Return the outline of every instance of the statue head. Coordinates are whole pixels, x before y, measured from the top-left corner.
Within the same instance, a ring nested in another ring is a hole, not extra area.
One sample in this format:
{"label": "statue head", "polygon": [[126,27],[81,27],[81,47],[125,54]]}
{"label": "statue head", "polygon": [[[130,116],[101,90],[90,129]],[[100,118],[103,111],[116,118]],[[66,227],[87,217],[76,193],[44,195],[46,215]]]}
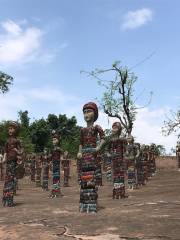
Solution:
{"label": "statue head", "polygon": [[52,132],[52,142],[54,146],[57,146],[59,144],[60,140],[60,135],[57,133],[56,132],[54,129]]}
{"label": "statue head", "polygon": [[141,145],[141,150],[144,151],[146,147],[146,145],[144,144]]}
{"label": "statue head", "polygon": [[9,122],[8,127],[8,132],[9,136],[16,136],[19,132],[20,128],[18,123],[14,121],[10,121],[12,122]]}
{"label": "statue head", "polygon": [[83,107],[84,118],[86,122],[95,122],[98,118],[98,110],[97,105],[93,102],[90,102],[86,103]]}
{"label": "statue head", "polygon": [[115,136],[119,136],[120,135],[122,130],[122,126],[121,126],[120,122],[114,122],[112,126],[112,135]]}
{"label": "statue head", "polygon": [[135,145],[140,151],[141,147],[140,143],[135,143]]}
{"label": "statue head", "polygon": [[126,137],[127,143],[131,144],[134,143],[134,137],[132,135],[128,135],[127,139]]}

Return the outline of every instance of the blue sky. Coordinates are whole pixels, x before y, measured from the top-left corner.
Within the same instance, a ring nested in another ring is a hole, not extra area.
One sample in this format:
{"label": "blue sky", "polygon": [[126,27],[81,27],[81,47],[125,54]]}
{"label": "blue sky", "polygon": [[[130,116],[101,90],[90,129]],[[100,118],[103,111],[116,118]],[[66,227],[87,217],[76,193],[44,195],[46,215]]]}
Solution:
{"label": "blue sky", "polygon": [[[96,80],[89,79],[85,74],[80,74],[81,70],[91,71],[96,68],[108,68],[116,60],[121,60],[122,64],[131,67],[135,65],[152,54],[149,59],[133,68],[133,70],[138,77],[136,88],[137,94],[145,88],[145,92],[138,104],[143,105],[146,101],[149,90],[154,92],[152,103],[138,113],[134,134],[138,141],[147,143],[154,142],[165,145],[169,149],[176,144],[176,135],[165,138],[159,133],[166,113],[171,109],[176,110],[179,106],[180,99],[179,90],[180,85],[178,77],[178,69],[180,61],[180,34],[179,27],[180,17],[179,13],[180,5],[179,0],[69,0],[0,0],[1,9],[0,22],[0,69],[14,76],[14,83],[9,93],[0,97],[0,119],[16,119],[18,110],[28,110],[31,118],[36,119],[42,117],[46,117],[49,113],[75,115],[80,125],[84,124],[81,108],[86,101],[94,101],[96,97],[102,97],[102,90],[97,84]],[[98,123],[104,127],[109,127],[107,118],[101,113]]]}

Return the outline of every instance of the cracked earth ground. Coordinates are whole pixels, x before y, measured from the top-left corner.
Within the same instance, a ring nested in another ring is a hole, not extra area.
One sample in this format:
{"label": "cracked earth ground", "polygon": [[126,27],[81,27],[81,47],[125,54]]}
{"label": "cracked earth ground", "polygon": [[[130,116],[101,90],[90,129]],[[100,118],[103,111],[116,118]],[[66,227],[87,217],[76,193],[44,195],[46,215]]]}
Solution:
{"label": "cracked earth ground", "polygon": [[[0,240],[92,240],[176,240],[180,240],[180,173],[176,170],[164,170],[158,172],[148,183],[148,185],[140,189],[128,192],[130,198],[119,200],[112,200],[111,195],[112,190],[111,183],[104,181],[104,186],[99,189],[99,210],[97,214],[90,214],[78,213],[79,189],[74,175],[71,180],[71,186],[67,188],[61,188],[65,197],[53,199],[48,198],[48,192],[43,192],[40,188],[36,188],[33,182],[32,184],[27,177],[20,181],[20,190],[15,198],[16,206],[12,208],[5,208],[0,205]],[[2,192],[3,182],[0,182],[0,195]]]}

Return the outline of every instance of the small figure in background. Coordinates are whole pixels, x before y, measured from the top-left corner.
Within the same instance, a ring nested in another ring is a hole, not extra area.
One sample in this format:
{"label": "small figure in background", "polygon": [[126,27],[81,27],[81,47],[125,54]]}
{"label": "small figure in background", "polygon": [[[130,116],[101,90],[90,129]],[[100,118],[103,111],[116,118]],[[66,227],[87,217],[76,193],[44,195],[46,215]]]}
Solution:
{"label": "small figure in background", "polygon": [[36,158],[35,154],[31,154],[30,157],[30,171],[31,181],[34,182],[35,182],[35,178],[36,166]]}
{"label": "small figure in background", "polygon": [[42,155],[42,188],[44,191],[48,191],[49,190],[48,188],[49,172],[49,161],[47,149],[44,149],[44,151]]}
{"label": "small figure in background", "polygon": [[1,149],[0,154],[0,181],[3,181],[4,179],[4,165],[3,158],[4,160],[3,152]]}
{"label": "small figure in background", "polygon": [[150,168],[150,173],[151,177],[155,175],[156,171],[156,161],[155,161],[157,153],[156,155],[156,146],[155,144],[151,144],[149,150],[149,154]]}
{"label": "small figure in background", "polygon": [[7,142],[5,146],[5,157],[4,161],[6,161],[6,170],[5,181],[3,191],[3,196],[2,201],[4,206],[6,206],[10,207],[14,206],[14,195],[16,186],[15,182],[16,174],[16,170],[18,162],[18,155],[19,157],[22,153],[21,148],[21,144],[17,137],[19,130],[19,126],[17,122],[11,122],[9,123],[8,132],[8,138]]}
{"label": "small figure in background", "polygon": [[141,147],[141,159],[142,163],[143,179],[143,185],[146,185],[148,181],[148,156],[149,158],[148,149],[148,145],[143,144]]}
{"label": "small figure in background", "polygon": [[125,150],[126,141],[124,138],[120,137],[122,129],[120,122],[114,122],[112,126],[112,133],[110,137],[108,152],[109,152],[109,157],[111,158],[112,166],[113,186],[113,192],[112,196],[114,200],[115,199],[124,198],[128,196],[125,193],[125,182],[126,168],[124,156]]}
{"label": "small figure in background", "polygon": [[176,149],[176,155],[178,166],[178,171],[180,171],[180,142],[177,142]]}
{"label": "small figure in background", "polygon": [[51,153],[52,171],[52,183],[53,181],[52,188],[50,198],[58,197],[63,196],[61,192],[60,181],[60,167],[62,151],[59,145],[60,143],[60,137],[54,130],[52,133],[52,138],[53,148]]}
{"label": "small figure in background", "polygon": [[62,161],[62,165],[64,173],[64,187],[69,187],[70,170],[70,167],[71,161],[69,157],[68,151],[65,151],[63,157]]}
{"label": "small figure in background", "polygon": [[129,135],[126,140],[127,140],[127,144],[126,148],[125,157],[127,162],[127,166],[128,184],[128,188],[133,190],[133,189],[137,188],[137,178],[136,163],[136,159],[139,152],[137,152],[137,149],[134,143],[134,139],[133,136]]}
{"label": "small figure in background", "polygon": [[42,155],[41,154],[37,154],[36,157],[36,178],[35,176],[36,187],[41,187],[41,179],[42,165]]}

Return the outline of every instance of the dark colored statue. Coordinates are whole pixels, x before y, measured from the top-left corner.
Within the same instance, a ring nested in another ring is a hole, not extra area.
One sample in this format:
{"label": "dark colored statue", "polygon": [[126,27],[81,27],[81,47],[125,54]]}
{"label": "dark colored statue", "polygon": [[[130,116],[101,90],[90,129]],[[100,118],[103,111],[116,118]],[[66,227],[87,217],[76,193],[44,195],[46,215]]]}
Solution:
{"label": "dark colored statue", "polygon": [[40,154],[36,156],[36,178],[35,176],[36,187],[41,187],[41,180],[42,166],[42,155]]}
{"label": "dark colored statue", "polygon": [[68,151],[65,151],[64,154],[62,161],[62,165],[64,173],[64,187],[68,187],[69,186],[70,170],[70,165],[71,161],[69,157]]}
{"label": "dark colored statue", "polygon": [[122,128],[120,123],[119,122],[115,122],[112,126],[112,134],[110,138],[109,146],[108,151],[110,155],[109,156],[111,159],[112,166],[113,186],[113,199],[116,199],[123,198],[127,197],[125,193],[125,184],[126,166],[124,156],[126,141],[125,139],[120,137]]}
{"label": "dark colored statue", "polygon": [[3,197],[2,201],[4,206],[6,206],[10,207],[14,206],[14,194],[16,191],[16,170],[18,162],[18,156],[21,155],[21,146],[20,142],[17,138],[17,136],[19,129],[19,125],[15,122],[11,122],[9,123],[8,132],[8,138],[7,142],[5,146],[6,169],[5,181],[3,191]]}
{"label": "dark colored statue", "polygon": [[127,139],[127,143],[125,156],[127,164],[127,168],[128,182],[128,188],[133,190],[133,189],[137,188],[137,176],[136,161],[138,154],[137,149],[134,143],[134,138],[132,136],[128,136]]}
{"label": "dark colored statue", "polygon": [[51,198],[58,197],[62,196],[60,185],[60,167],[62,151],[60,147],[59,146],[60,140],[60,136],[56,133],[53,131],[52,135],[52,139],[53,147],[51,154],[52,170],[52,180],[53,184],[52,185],[51,195],[50,196]]}
{"label": "dark colored statue", "polygon": [[180,144],[178,141],[176,148],[176,156],[178,164],[178,171],[180,171]]}
{"label": "dark colored statue", "polygon": [[49,190],[48,188],[49,172],[49,160],[47,150],[45,149],[42,155],[42,188],[44,191],[48,191]]}

